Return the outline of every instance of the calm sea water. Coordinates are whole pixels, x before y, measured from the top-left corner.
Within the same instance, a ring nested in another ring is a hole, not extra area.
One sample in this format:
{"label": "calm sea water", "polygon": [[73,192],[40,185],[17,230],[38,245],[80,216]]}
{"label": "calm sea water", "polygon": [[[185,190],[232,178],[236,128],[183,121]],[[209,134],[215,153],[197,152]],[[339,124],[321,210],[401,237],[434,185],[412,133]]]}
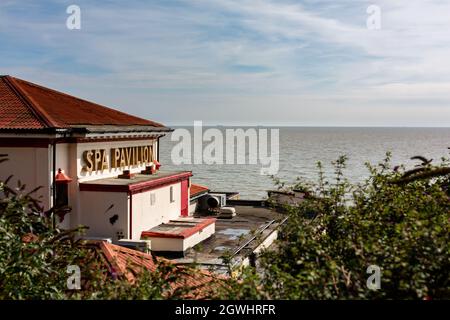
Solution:
{"label": "calm sea water", "polygon": [[[416,155],[422,155],[439,161],[442,156],[449,156],[450,138],[450,128],[307,128],[303,127],[289,128],[279,128],[280,143],[279,154],[280,167],[277,176],[288,183],[293,183],[298,176],[312,181],[317,178],[317,170],[316,163],[320,160],[323,164],[327,175],[332,175],[333,169],[331,162],[335,160],[341,155],[347,155],[349,159],[347,163],[346,175],[352,181],[360,181],[368,176],[368,171],[364,165],[366,161],[376,164],[384,158],[387,151],[392,151],[393,164],[414,164],[409,159]],[[265,197],[267,190],[274,188],[273,180],[269,177],[260,175],[261,165],[174,165],[171,159],[172,147],[179,142],[172,142],[170,134],[161,140],[161,161],[166,170],[186,170],[193,171],[193,182],[208,186],[211,190],[220,191],[239,191],[242,199],[260,199]],[[215,127],[224,132],[227,127]],[[193,128],[187,128],[191,133]]]}

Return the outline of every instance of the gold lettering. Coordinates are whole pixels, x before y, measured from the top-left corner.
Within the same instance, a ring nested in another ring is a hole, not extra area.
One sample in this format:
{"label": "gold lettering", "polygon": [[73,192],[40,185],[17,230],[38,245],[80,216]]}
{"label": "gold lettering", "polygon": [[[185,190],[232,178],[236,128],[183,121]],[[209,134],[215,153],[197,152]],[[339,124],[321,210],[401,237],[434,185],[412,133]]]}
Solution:
{"label": "gold lettering", "polygon": [[153,162],[154,159],[153,154],[153,147],[151,144],[149,147],[149,162]]}
{"label": "gold lettering", "polygon": [[130,166],[130,157],[131,155],[130,148],[124,148],[126,156],[126,165],[129,166]]}
{"label": "gold lettering", "polygon": [[148,148],[146,145],[143,150],[143,159],[144,163],[148,164],[149,162],[149,155]]}
{"label": "gold lettering", "polygon": [[111,167],[113,168],[117,168],[118,166],[118,162],[120,159],[120,149],[116,148],[112,148],[111,151]]}
{"label": "gold lettering", "polygon": [[82,170],[87,172],[108,170],[110,168],[122,168],[132,166],[139,166],[150,163],[154,161],[154,145],[149,145],[145,146],[136,146],[116,148],[111,148],[108,155],[106,149],[96,149],[84,151],[82,156],[84,164]]}
{"label": "gold lettering", "polygon": [[122,148],[120,150],[120,168],[122,168],[126,166],[125,157],[125,155]]}
{"label": "gold lettering", "polygon": [[92,157],[93,154],[92,151],[88,151],[90,150],[83,152],[83,158],[85,163],[87,163],[83,166],[83,170],[88,172],[92,172],[93,168],[93,164]]}
{"label": "gold lettering", "polygon": [[139,166],[141,161],[140,162],[139,153],[140,148],[139,147],[135,147],[136,151],[135,149],[136,161],[136,165]]}
{"label": "gold lettering", "polygon": [[94,170],[97,171],[99,170],[99,164],[101,161],[101,154],[100,150],[94,150]]}
{"label": "gold lettering", "polygon": [[104,150],[101,150],[102,158],[101,165],[101,169],[102,171],[108,169],[108,165],[106,153],[106,150],[102,149]]}
{"label": "gold lettering", "polygon": [[139,151],[140,155],[139,153],[140,164],[143,164],[144,163],[143,152],[143,147],[141,146],[139,147]]}

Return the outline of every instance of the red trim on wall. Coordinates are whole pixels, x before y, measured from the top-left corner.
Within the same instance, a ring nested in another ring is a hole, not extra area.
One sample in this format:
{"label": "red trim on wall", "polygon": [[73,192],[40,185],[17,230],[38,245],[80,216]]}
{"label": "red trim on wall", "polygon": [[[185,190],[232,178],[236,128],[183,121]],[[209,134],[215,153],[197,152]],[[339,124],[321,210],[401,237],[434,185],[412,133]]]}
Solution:
{"label": "red trim on wall", "polygon": [[159,179],[152,180],[134,184],[128,185],[129,189],[132,193],[139,193],[144,192],[148,190],[154,189],[156,187],[182,181],[187,179],[192,176],[192,172],[183,172],[181,173],[176,174],[169,176],[163,177]]}
{"label": "red trim on wall", "polygon": [[0,147],[17,148],[25,148],[29,147],[34,148],[48,148],[52,141],[51,139],[41,138],[0,138]]}
{"label": "red trim on wall", "polygon": [[89,191],[108,192],[127,192],[129,191],[128,186],[124,185],[101,185],[89,184],[85,182],[86,183],[79,183],[79,187],[80,191]]}
{"label": "red trim on wall", "polygon": [[130,216],[129,221],[129,239],[132,239],[132,222],[133,224],[132,217],[133,208],[132,203],[132,195],[133,194],[129,193],[129,198],[130,196],[129,203]]}
{"label": "red trim on wall", "polygon": [[158,179],[147,181],[126,185],[117,185],[97,184],[88,182],[84,182],[79,184],[80,191],[89,191],[112,192],[128,192],[132,194],[135,194],[144,192],[171,184],[183,181],[187,179],[192,176],[192,172],[185,172],[176,174]]}
{"label": "red trim on wall", "polygon": [[189,212],[189,198],[188,185],[189,183],[188,178],[187,180],[183,180],[181,183],[181,216],[183,217],[187,217]]}
{"label": "red trim on wall", "polygon": [[71,138],[69,141],[72,143],[87,143],[104,142],[125,141],[136,141],[151,140],[155,140],[158,138],[155,136],[150,136],[148,137],[136,137],[116,138],[109,137],[107,138],[100,138],[102,137],[96,138]]}
{"label": "red trim on wall", "polygon": [[215,223],[217,219],[213,218],[206,218],[202,220],[204,220],[193,227],[185,230],[181,232],[177,233],[158,232],[154,231],[143,231],[141,234],[141,239],[146,237],[167,238],[174,238],[183,239],[188,238],[191,236],[204,229],[208,226]]}

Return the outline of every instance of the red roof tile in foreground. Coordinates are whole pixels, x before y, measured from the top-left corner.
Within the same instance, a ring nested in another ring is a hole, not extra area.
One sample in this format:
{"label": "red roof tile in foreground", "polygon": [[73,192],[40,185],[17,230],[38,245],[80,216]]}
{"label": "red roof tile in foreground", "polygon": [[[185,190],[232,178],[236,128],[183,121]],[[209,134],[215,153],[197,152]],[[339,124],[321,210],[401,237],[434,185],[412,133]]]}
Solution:
{"label": "red roof tile in foreground", "polygon": [[208,192],[209,190],[209,188],[201,185],[195,184],[191,184],[190,191],[190,196],[193,197],[202,193]]}
{"label": "red roof tile in foreground", "polygon": [[[154,258],[152,255],[106,242],[99,242],[99,246],[109,265],[110,271],[115,273],[119,277],[125,277],[129,282],[134,283],[138,274],[146,269],[152,272],[157,272],[157,264],[163,262],[170,264],[170,261],[162,258]],[[185,288],[190,290],[183,298],[190,299],[199,299],[207,297],[210,290],[214,290],[218,286],[220,281],[226,279],[222,276],[216,276],[209,272],[202,270],[195,270],[195,272],[189,272],[187,268],[176,265],[178,278],[172,285],[172,291]]]}
{"label": "red roof tile in foreground", "polygon": [[148,126],[164,128],[162,124],[137,117],[88,101],[60,92],[23,80],[9,76],[0,76],[0,129],[33,129],[56,128],[70,128],[70,127],[111,125],[118,126]]}
{"label": "red roof tile in foreground", "polygon": [[[88,241],[86,244],[88,248],[92,248],[104,257],[100,260],[105,263],[110,275],[114,275],[115,278],[124,278],[132,284],[134,284],[139,274],[145,270],[152,272],[158,272],[158,265],[164,263],[169,266],[173,263],[168,260],[154,257],[150,254],[116,245],[103,241]],[[183,294],[183,299],[203,299],[208,297],[220,286],[225,285],[223,281],[226,277],[219,275],[215,275],[205,270],[191,269],[182,266],[178,266],[174,265],[176,274],[160,274],[167,277],[176,275],[176,280],[171,283],[171,289],[169,295],[176,291],[185,289],[187,292]],[[34,243],[39,241],[39,237],[31,233],[27,233],[21,238],[24,243]]]}
{"label": "red roof tile in foreground", "polygon": [[135,275],[142,271],[144,269],[154,272],[156,269],[155,261],[151,255],[138,251],[105,242],[100,242],[99,246],[106,259],[110,265],[111,271],[117,274],[117,276],[122,276],[126,277],[128,281],[133,282],[135,279]]}
{"label": "red roof tile in foreground", "polygon": [[25,243],[30,243],[37,242],[39,239],[40,238],[36,235],[32,233],[27,233],[22,236],[22,242]]}

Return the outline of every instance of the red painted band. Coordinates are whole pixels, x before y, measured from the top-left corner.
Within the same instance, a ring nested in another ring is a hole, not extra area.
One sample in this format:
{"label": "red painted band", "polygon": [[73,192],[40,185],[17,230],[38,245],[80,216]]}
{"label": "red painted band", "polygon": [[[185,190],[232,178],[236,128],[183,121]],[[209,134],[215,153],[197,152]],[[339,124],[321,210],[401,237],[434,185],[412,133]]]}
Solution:
{"label": "red painted band", "polygon": [[130,192],[131,194],[135,194],[145,192],[153,189],[185,180],[192,176],[192,172],[184,172],[182,173],[176,174],[158,179],[148,181],[140,182],[134,184],[122,185],[117,185],[97,184],[88,182],[84,182],[79,184],[80,191],[89,191],[112,192]]}
{"label": "red painted band", "polygon": [[187,238],[204,229],[208,226],[215,223],[217,219],[213,218],[207,218],[193,227],[178,233],[168,233],[153,231],[143,231],[141,234],[141,238],[151,237],[162,238],[176,238],[183,239]]}

